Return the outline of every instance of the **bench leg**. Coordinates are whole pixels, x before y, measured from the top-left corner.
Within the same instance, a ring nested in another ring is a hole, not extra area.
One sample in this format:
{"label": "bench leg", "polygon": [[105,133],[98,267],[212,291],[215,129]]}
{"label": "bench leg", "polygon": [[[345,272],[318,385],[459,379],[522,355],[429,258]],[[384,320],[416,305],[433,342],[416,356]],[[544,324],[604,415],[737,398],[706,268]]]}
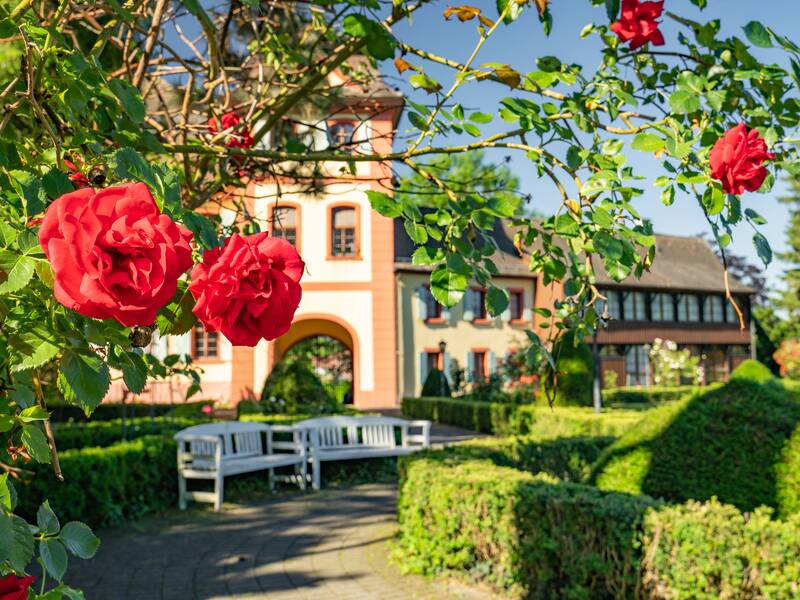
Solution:
{"label": "bench leg", "polygon": [[215,481],[215,493],[214,510],[218,513],[221,509],[223,500],[224,490],[224,478],[220,475],[218,475]]}
{"label": "bench leg", "polygon": [[321,462],[318,460],[314,460],[312,464],[312,486],[313,490],[317,491],[321,489]]}
{"label": "bench leg", "polygon": [[298,476],[299,484],[300,489],[305,491],[307,488],[307,461],[303,460],[299,465],[296,465],[295,469],[296,473],[299,472]]}
{"label": "bench leg", "polygon": [[186,510],[187,506],[186,498],[186,494],[187,488],[185,479],[179,471],[178,476],[178,482],[179,504],[179,510]]}
{"label": "bench leg", "polygon": [[268,472],[268,481],[270,492],[274,492],[275,490],[275,480],[274,469],[269,469]]}

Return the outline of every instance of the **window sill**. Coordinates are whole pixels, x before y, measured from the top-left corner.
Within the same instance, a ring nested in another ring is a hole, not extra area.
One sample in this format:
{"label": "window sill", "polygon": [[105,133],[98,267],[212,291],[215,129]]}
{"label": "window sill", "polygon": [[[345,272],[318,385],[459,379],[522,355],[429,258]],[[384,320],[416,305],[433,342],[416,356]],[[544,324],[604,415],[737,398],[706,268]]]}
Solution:
{"label": "window sill", "polygon": [[445,318],[439,317],[435,317],[437,318],[428,318],[424,319],[424,323],[427,324],[434,325],[438,325],[445,324],[446,322]]}
{"label": "window sill", "polygon": [[361,255],[345,256],[340,256],[328,255],[326,260],[337,261],[361,261],[362,259]]}
{"label": "window sill", "polygon": [[200,358],[192,357],[192,364],[218,364],[228,362],[230,362],[219,357],[202,357]]}
{"label": "window sill", "polygon": [[514,326],[526,326],[529,324],[527,320],[523,319],[513,319],[509,321],[508,320],[509,325]]}
{"label": "window sill", "polygon": [[493,323],[493,319],[485,318],[478,318],[471,321],[473,325],[483,326],[490,325]]}

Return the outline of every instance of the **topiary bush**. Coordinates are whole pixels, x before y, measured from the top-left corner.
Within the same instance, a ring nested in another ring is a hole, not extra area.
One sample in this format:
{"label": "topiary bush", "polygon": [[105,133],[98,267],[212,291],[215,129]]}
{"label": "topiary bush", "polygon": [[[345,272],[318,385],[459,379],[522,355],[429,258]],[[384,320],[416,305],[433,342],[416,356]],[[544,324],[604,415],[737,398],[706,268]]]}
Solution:
{"label": "topiary bush", "polygon": [[758,383],[763,383],[767,381],[772,380],[774,376],[768,367],[759,361],[751,359],[747,359],[738,365],[732,372],[730,376],[730,380],[742,379],[754,381]]}
{"label": "topiary bush", "polygon": [[[648,387],[624,387],[604,389],[602,393],[604,405],[608,406],[613,405],[644,404],[653,406],[682,399],[689,395],[702,392],[708,389],[695,386],[683,386],[669,387],[652,386]],[[710,385],[717,387],[715,383]]]}
{"label": "topiary bush", "polygon": [[261,403],[267,413],[307,414],[312,415],[337,413],[340,409],[340,405],[326,388],[308,363],[304,361],[282,361],[275,365],[266,380],[261,396]]}
{"label": "topiary bush", "polygon": [[447,379],[442,371],[438,369],[432,369],[428,372],[421,391],[421,396],[426,396],[451,397],[451,391]]}
{"label": "topiary bush", "polygon": [[647,494],[678,503],[690,499],[705,500],[715,497],[740,509],[750,511],[761,505],[773,507],[783,516],[800,511],[800,405],[790,392],[775,384],[762,385],[748,380],[737,379],[720,388],[645,412],[641,420],[603,453],[594,468],[590,480],[602,489]]}
{"label": "topiary bush", "polygon": [[146,418],[126,419],[123,423],[121,419],[94,422],[56,423],[54,427],[54,433],[57,446],[60,451],[74,449],[94,447],[107,447],[125,440],[131,440],[150,435],[171,435],[180,430],[198,423],[195,419],[160,417],[156,419]]}
{"label": "topiary bush", "polygon": [[[558,378],[555,385],[553,404],[557,406],[592,406],[593,356],[588,344],[580,340],[575,344],[568,340],[564,344],[561,354],[557,358]],[[548,394],[544,393],[541,397],[546,400]],[[571,338],[572,334],[564,334]]]}

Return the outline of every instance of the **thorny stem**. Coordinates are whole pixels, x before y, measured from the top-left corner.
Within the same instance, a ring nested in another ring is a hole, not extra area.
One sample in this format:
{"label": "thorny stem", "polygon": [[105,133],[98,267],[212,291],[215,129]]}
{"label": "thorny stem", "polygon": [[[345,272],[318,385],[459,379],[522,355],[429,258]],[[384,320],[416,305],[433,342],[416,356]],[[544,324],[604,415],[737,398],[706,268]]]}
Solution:
{"label": "thorny stem", "polygon": [[[50,450],[54,473],[56,477],[59,481],[65,481],[61,469],[53,430],[48,416],[44,421],[44,428]],[[47,409],[37,369],[34,368],[32,372],[32,378],[39,406],[46,411]]]}

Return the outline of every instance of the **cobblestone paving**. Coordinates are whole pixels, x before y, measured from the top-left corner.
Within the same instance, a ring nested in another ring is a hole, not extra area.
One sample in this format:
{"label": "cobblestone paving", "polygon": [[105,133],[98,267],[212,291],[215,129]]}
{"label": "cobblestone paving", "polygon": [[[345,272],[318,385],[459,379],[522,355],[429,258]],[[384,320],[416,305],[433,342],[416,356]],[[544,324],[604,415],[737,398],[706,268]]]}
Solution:
{"label": "cobblestone paving", "polygon": [[196,509],[138,522],[135,530],[99,532],[103,543],[92,561],[72,561],[67,582],[86,591],[87,600],[176,600],[193,599],[216,600],[312,600],[491,599],[491,594],[455,583],[401,575],[398,567],[390,562],[387,544],[395,530],[396,487],[391,485],[365,485],[343,490],[326,490],[311,494],[285,496],[246,506],[226,506],[222,514]]}

